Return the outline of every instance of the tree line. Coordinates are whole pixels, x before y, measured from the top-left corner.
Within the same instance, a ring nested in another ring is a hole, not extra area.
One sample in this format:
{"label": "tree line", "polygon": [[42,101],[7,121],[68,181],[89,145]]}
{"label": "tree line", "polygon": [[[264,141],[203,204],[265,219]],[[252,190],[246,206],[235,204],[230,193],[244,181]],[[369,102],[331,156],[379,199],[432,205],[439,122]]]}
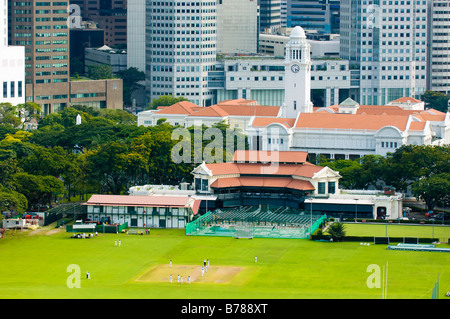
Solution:
{"label": "tree line", "polygon": [[[149,127],[137,126],[136,116],[122,110],[95,109],[83,106],[68,107],[59,112],[50,114],[39,120],[37,130],[25,131],[17,118],[20,112],[13,112],[14,106],[0,103],[0,108],[14,119],[0,124],[0,211],[13,209],[19,212],[27,210],[38,210],[40,206],[49,204],[59,198],[72,198],[77,195],[82,196],[93,193],[106,194],[125,194],[131,185],[160,184],[176,185],[183,181],[190,182],[192,178],[191,171],[199,164],[192,161],[174,163],[171,157],[172,148],[180,142],[180,138],[173,138],[172,134],[177,127],[162,120],[159,125]],[[229,125],[219,123],[213,127],[222,131],[224,136]],[[194,126],[187,129],[194,140]],[[202,141],[203,151],[210,141]],[[82,123],[77,125],[76,119],[79,114]],[[208,128],[204,125],[201,129],[204,133]],[[192,160],[196,153],[192,149]]]}
{"label": "tree line", "polygon": [[393,153],[388,153],[387,156],[373,155],[367,155],[355,160],[331,160],[324,157],[320,157],[316,159],[317,164],[328,167],[339,172],[342,177],[340,180],[341,187],[347,189],[366,189],[371,188],[380,189],[385,186],[392,186],[398,191],[403,193],[410,192],[417,198],[423,200],[426,204],[428,209],[432,211],[438,204],[442,207],[449,206],[450,196],[450,148],[448,145],[444,146],[419,145],[403,145]]}
{"label": "tree line", "polygon": [[[15,106],[3,102],[0,106],[0,211],[13,209],[19,212],[38,209],[42,205],[47,205],[59,198],[71,199],[78,194],[84,200],[85,195],[94,193],[105,194],[126,194],[129,187],[137,185],[154,184],[176,185],[183,181],[192,182],[191,172],[199,163],[193,160],[198,153],[215,152],[220,148],[212,149],[211,139],[202,139],[201,150],[193,150],[194,143],[190,143],[192,149],[190,161],[174,163],[171,152],[181,138],[172,136],[177,127],[161,120],[157,126],[136,126],[136,116],[122,110],[96,109],[84,106],[68,107],[59,112],[49,114],[43,118],[39,118],[39,107],[34,104]],[[403,192],[411,189],[415,196],[424,200],[430,210],[437,205],[448,205],[450,190],[450,146],[420,146],[406,145],[386,156],[368,155],[356,160],[334,160],[318,157],[313,163],[341,172],[340,186],[347,189],[357,189],[380,188],[384,185],[390,185]],[[25,132],[21,116],[38,119],[38,129]],[[220,130],[225,138],[229,126],[224,123],[218,123],[213,128]],[[228,142],[224,137],[221,149],[224,162],[227,157]],[[188,127],[192,142],[195,138],[194,133],[198,128]],[[77,125],[76,119],[80,114],[81,124]],[[209,128],[202,126],[201,131],[206,133]]]}

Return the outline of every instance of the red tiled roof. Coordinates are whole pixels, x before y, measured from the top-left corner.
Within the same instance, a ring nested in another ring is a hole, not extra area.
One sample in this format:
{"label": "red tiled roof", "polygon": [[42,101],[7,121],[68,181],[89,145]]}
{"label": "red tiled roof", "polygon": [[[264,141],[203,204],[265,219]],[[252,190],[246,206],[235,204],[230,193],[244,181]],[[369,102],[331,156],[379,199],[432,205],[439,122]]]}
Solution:
{"label": "red tiled roof", "polygon": [[295,122],[295,118],[268,118],[256,117],[253,122],[251,126],[258,127],[265,127],[273,123],[278,123],[285,126],[286,128],[290,128],[294,126]]}
{"label": "red tiled roof", "polygon": [[257,101],[255,100],[237,99],[231,99],[229,100],[225,100],[217,103],[217,105],[253,105],[257,105]]}
{"label": "red tiled roof", "polygon": [[416,131],[423,131],[425,127],[426,122],[416,122],[412,121],[410,125],[409,130]]}
{"label": "red tiled roof", "polygon": [[130,206],[153,207],[164,207],[168,206],[179,207],[185,207],[188,202],[189,197],[174,196],[149,196],[141,195],[143,196],[135,195],[105,195],[93,194],[85,204],[87,205],[104,206]]}
{"label": "red tiled roof", "polygon": [[392,103],[394,102],[399,103],[408,103],[406,102],[415,103],[420,103],[423,101],[414,98],[412,97],[402,97],[393,101],[390,102]]}
{"label": "red tiled roof", "polygon": [[195,112],[195,109],[200,108],[197,105],[187,101],[183,101],[174,104],[168,107],[160,108],[159,107],[159,111],[156,112],[159,114],[191,114]]}
{"label": "red tiled roof", "polygon": [[246,162],[267,162],[271,163],[275,162],[284,163],[304,163],[307,161],[307,157],[308,153],[300,151],[267,151],[245,150],[235,150],[233,161]]}
{"label": "red tiled roof", "polygon": [[282,178],[272,177],[242,177],[228,178],[218,179],[211,184],[211,188],[218,188],[241,187],[261,187],[284,188],[289,188],[301,190],[314,190],[313,185],[309,181],[299,180],[287,177]]}
{"label": "red tiled roof", "polygon": [[211,171],[213,175],[221,175],[238,174],[240,173],[239,169],[236,163],[229,162],[227,163],[216,163],[206,164],[206,167]]}
{"label": "red tiled roof", "polygon": [[255,163],[214,163],[212,164],[206,164],[207,168],[211,170],[213,176],[226,175],[262,175],[285,176],[296,176],[310,178],[316,173],[323,169],[323,167],[308,163],[300,164],[281,164],[273,163],[269,164]]}
{"label": "red tiled roof", "polygon": [[403,131],[405,130],[408,119],[408,115],[402,115],[404,116],[396,115],[389,116],[383,115],[359,114],[341,114],[319,113],[300,113],[296,124],[296,128],[339,129],[377,130],[387,126],[394,126]]}
{"label": "red tiled roof", "polygon": [[202,117],[225,117],[229,115],[229,114],[220,107],[216,105],[212,105],[214,106],[205,107],[190,115]]}
{"label": "red tiled roof", "polygon": [[235,100],[231,100],[223,101],[215,105],[207,107],[201,107],[187,101],[179,102],[167,107],[158,107],[157,114],[178,114],[183,115],[213,117],[240,116],[271,116],[275,117],[279,114],[280,107],[276,106],[263,106],[256,104],[256,101],[250,100],[239,99]]}
{"label": "red tiled roof", "polygon": [[255,116],[259,116],[276,117],[280,111],[280,107],[276,106],[272,106],[250,105],[236,105],[229,104],[231,105],[220,105],[221,110],[222,109],[230,115],[235,116]]}

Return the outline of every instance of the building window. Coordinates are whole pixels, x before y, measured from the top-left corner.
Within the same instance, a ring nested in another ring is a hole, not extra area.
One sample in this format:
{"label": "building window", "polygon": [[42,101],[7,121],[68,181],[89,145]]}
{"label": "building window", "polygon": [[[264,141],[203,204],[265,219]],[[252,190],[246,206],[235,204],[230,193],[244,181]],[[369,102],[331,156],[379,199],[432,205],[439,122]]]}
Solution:
{"label": "building window", "polygon": [[10,97],[15,97],[15,83],[16,82],[12,81],[10,83]]}
{"label": "building window", "polygon": [[18,97],[22,97],[22,81],[18,81]]}
{"label": "building window", "polygon": [[328,193],[330,194],[334,194],[335,192],[335,182],[328,182]]}
{"label": "building window", "polygon": [[323,182],[319,182],[318,185],[318,194],[325,194],[325,183]]}

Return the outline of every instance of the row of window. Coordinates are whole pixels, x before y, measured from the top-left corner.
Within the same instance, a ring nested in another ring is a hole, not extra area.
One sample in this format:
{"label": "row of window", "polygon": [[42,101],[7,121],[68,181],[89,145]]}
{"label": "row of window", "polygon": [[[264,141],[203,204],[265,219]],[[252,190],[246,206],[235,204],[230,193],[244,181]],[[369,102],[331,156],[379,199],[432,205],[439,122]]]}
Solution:
{"label": "row of window", "polygon": [[[69,4],[66,2],[52,2],[54,3],[48,2],[35,2],[35,6],[66,6]],[[30,2],[14,2],[14,6],[30,6],[33,4]]]}
{"label": "row of window", "polygon": [[38,68],[49,68],[53,67],[54,68],[59,68],[66,67],[69,65],[66,63],[55,63],[53,64],[36,64],[35,67]]}
{"label": "row of window", "polygon": [[[2,94],[3,98],[9,98],[22,97],[23,92],[23,85],[22,81],[17,81],[17,86],[15,81],[10,81],[8,86],[8,81],[4,81],[2,86],[3,88],[3,92]],[[8,88],[9,86],[9,97],[8,94]],[[16,94],[16,86],[17,88],[17,97]]]}
{"label": "row of window", "polygon": [[52,72],[44,71],[42,72],[36,72],[36,76],[49,76],[53,74],[54,75],[67,75],[68,73],[68,71],[54,71]]}
{"label": "row of window", "polygon": [[397,142],[388,142],[382,141],[381,143],[381,147],[384,148],[397,148],[398,145]]}
{"label": "row of window", "polygon": [[63,78],[59,79],[40,79],[36,80],[36,84],[41,84],[50,83],[54,82],[52,83],[63,83],[68,82],[68,79],[66,78]]}
{"label": "row of window", "polygon": [[326,186],[328,183],[328,194],[334,194],[336,191],[336,183],[331,181],[327,183],[325,182],[319,182],[318,185],[318,194],[319,194],[323,195],[327,193],[326,190]]}
{"label": "row of window", "polygon": [[[71,99],[76,98],[83,98],[100,97],[104,97],[105,95],[104,91],[99,93],[84,93],[74,94],[70,94],[70,97]],[[57,95],[50,96],[52,95],[42,95],[36,96],[36,100],[42,100],[61,99],[67,99],[69,95],[65,94],[57,94]]]}
{"label": "row of window", "polygon": [[[52,56],[54,57],[48,56],[36,56],[36,61],[51,60],[53,57],[53,60],[64,60],[68,58],[68,56],[64,55],[59,55],[61,56],[57,55],[59,56]],[[28,56],[27,58],[29,58]]]}

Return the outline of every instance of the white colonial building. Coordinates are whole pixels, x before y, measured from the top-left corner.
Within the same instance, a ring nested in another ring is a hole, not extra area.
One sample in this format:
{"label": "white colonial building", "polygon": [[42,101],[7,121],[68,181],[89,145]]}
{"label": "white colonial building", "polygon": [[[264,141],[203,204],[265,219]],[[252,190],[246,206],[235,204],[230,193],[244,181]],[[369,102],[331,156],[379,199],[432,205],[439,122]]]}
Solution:
{"label": "white colonial building", "polygon": [[8,46],[8,6],[6,1],[0,1],[0,103],[11,103],[12,105],[16,105],[25,103],[25,46]]}
{"label": "white colonial building", "polygon": [[302,43],[299,38],[303,39],[300,27],[295,27],[291,34],[291,39],[286,50],[286,62],[288,66],[305,65],[305,68],[287,68],[284,82],[285,92],[284,115],[272,118],[254,116],[246,131],[251,150],[307,151],[312,157],[321,154],[329,158],[355,158],[370,154],[385,155],[406,144],[423,145],[441,145],[450,143],[450,112],[445,113],[432,109],[424,109],[424,103],[414,98],[406,97],[397,99],[386,105],[361,105],[350,98],[337,105],[318,108],[310,107],[307,101],[309,96],[311,78],[306,67],[312,63],[308,60],[309,49],[299,54],[290,50],[297,43]]}
{"label": "white colonial building", "polygon": [[[352,159],[371,154],[384,155],[404,145],[444,145],[450,143],[450,113],[441,112],[431,108],[426,110],[423,102],[411,97],[403,97],[392,101],[386,105],[363,105],[349,98],[338,104],[328,101],[337,101],[339,94],[338,90],[332,88],[326,91],[329,98],[325,107],[314,107],[311,102],[311,91],[314,74],[312,70],[314,66],[309,56],[309,49],[301,27],[295,27],[292,32],[286,50],[286,58],[278,64],[280,76],[269,76],[270,69],[251,60],[237,63],[230,60],[224,64],[224,69],[236,71],[236,77],[227,78],[227,90],[238,90],[243,98],[223,101],[209,107],[202,107],[189,102],[181,102],[168,107],[161,107],[156,110],[145,111],[138,114],[138,125],[155,125],[162,119],[172,124],[186,127],[201,123],[210,126],[219,122],[228,123],[232,129],[238,129],[247,134],[250,150],[301,151],[307,152],[313,157],[321,154],[328,158],[345,159]],[[255,86],[284,85],[282,92],[283,102],[277,106],[261,106],[254,100],[245,99],[249,95],[254,96],[255,91],[260,90]],[[327,65],[331,69],[323,74],[328,78],[332,75],[332,64]],[[254,82],[252,89],[246,89],[246,84]],[[349,79],[340,79],[336,74],[336,81],[352,81]],[[338,63],[334,67],[340,68]]]}

